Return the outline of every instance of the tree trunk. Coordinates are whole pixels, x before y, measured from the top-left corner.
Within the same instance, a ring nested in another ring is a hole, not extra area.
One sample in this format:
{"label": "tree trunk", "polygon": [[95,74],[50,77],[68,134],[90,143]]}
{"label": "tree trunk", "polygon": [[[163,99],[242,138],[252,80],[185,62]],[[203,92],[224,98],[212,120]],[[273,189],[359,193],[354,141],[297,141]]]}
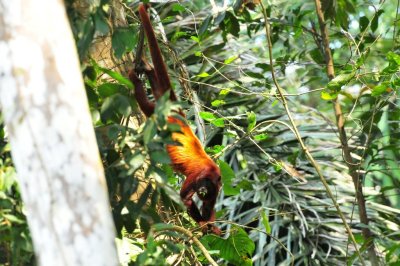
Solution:
{"label": "tree trunk", "polygon": [[23,199],[25,204],[36,256],[40,265],[118,265],[118,260],[114,241],[115,231],[110,211],[104,174],[97,147],[82,79],[76,50],[62,0],[46,0],[41,2],[30,0],[0,0],[0,102],[16,168]]}

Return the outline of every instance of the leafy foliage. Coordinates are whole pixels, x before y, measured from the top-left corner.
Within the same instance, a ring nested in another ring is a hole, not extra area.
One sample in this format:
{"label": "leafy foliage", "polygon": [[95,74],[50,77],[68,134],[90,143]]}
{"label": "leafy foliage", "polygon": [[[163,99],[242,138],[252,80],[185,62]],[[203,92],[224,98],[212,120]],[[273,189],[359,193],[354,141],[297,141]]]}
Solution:
{"label": "leafy foliage", "polygon": [[202,238],[209,250],[217,249],[219,252],[220,257],[235,265],[252,265],[251,257],[255,249],[255,243],[250,239],[245,231],[239,227],[233,227],[230,232],[229,237],[225,239],[214,235],[207,235]]}
{"label": "leafy foliage", "polygon": [[0,125],[0,264],[19,265],[35,265],[33,254],[33,248],[24,211],[20,193],[16,179],[16,175],[15,170],[12,164],[10,153],[10,147],[6,140],[6,136],[3,124],[1,120]]}
{"label": "leafy foliage", "polygon": [[[264,29],[265,25],[257,1],[238,1],[227,7],[210,6],[204,1],[153,5],[152,14],[159,13],[161,23],[155,22],[158,37],[164,34],[169,43],[161,46],[168,63],[175,90],[181,97],[181,105],[206,146],[206,150],[216,158],[221,169],[223,186],[217,207],[218,224],[227,234],[222,238],[208,235],[200,239],[211,255],[223,265],[326,265],[361,264],[331,201],[294,135],[288,119],[272,81]],[[346,132],[353,157],[361,177],[373,239],[382,263],[395,266],[400,256],[400,211],[399,126],[400,114],[398,93],[400,84],[398,76],[400,65],[398,28],[394,27],[396,5],[390,2],[337,0],[322,2],[329,29],[336,77],[329,81],[325,73],[325,61],[314,3],[301,1],[270,1],[266,8],[271,24],[274,66],[278,81],[285,91],[289,106],[302,138],[323,171],[355,235],[364,259],[368,260],[366,245],[370,239],[364,239],[361,232],[367,225],[360,223],[354,188],[346,163],[342,156],[341,143],[337,135],[331,101],[337,99],[343,108]],[[126,72],[131,67],[132,51],[136,46],[139,25],[134,13],[137,4],[123,0],[121,7],[103,0],[81,7],[74,1],[67,1],[68,12],[80,56],[90,108],[106,173],[114,220],[122,246],[127,246],[128,257],[122,264],[161,265],[179,260],[183,264],[208,263],[197,247],[165,224],[177,224],[197,232],[195,225],[185,213],[177,192],[181,178],[173,173],[164,146],[171,143],[170,132],[176,130],[166,124],[166,118],[176,106],[163,97],[158,103],[155,114],[144,122],[140,116]],[[1,204],[5,206],[0,213],[0,232],[5,232],[6,244],[0,247],[9,251],[12,244],[20,263],[32,260],[30,241],[5,137],[2,132],[0,175]],[[96,50],[107,50],[103,55]]]}

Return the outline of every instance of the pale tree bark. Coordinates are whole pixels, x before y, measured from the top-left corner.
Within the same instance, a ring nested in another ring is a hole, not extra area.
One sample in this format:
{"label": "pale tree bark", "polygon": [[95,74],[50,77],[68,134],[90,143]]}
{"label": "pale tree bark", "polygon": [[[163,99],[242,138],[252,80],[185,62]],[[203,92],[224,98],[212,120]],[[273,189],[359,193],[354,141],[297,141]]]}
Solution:
{"label": "pale tree bark", "polygon": [[104,174],[95,139],[76,51],[62,0],[0,0],[0,104],[8,134],[23,200],[25,204],[36,256],[40,265],[117,265],[118,261],[114,239],[115,233],[109,206]]}

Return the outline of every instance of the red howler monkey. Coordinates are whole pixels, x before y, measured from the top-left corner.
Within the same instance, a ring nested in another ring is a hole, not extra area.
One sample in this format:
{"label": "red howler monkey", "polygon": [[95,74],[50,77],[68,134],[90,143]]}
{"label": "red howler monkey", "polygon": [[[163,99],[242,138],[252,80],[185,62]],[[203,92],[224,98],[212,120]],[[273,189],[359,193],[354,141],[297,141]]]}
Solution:
{"label": "red howler monkey", "polygon": [[[168,119],[168,123],[180,125],[180,132],[172,132],[172,139],[181,145],[167,145],[167,151],[171,159],[174,170],[187,176],[180,191],[180,196],[188,210],[189,215],[201,226],[203,226],[203,232],[211,232],[220,236],[221,232],[218,227],[206,223],[215,221],[215,214],[214,207],[221,185],[221,178],[219,168],[205,152],[200,142],[187,124],[178,118],[171,116]],[[155,99],[160,98],[165,92],[170,91],[170,100],[175,101],[176,97],[172,89],[171,84],[164,61],[151,24],[149,16],[144,5],[140,4],[138,9],[141,22],[146,35],[154,68],[150,66],[144,58],[135,58],[141,61],[143,68],[142,68],[148,79]],[[141,109],[147,117],[152,115],[154,111],[155,103],[148,100],[142,81],[136,75],[141,71],[137,69],[132,69],[129,73],[129,77],[135,87],[135,97]],[[191,197],[196,193],[203,202],[201,212]]]}

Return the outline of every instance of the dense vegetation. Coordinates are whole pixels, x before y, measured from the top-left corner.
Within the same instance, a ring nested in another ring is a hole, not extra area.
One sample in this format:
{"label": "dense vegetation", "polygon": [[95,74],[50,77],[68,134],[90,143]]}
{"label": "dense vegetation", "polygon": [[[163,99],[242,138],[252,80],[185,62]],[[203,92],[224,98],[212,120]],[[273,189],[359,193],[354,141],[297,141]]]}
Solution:
{"label": "dense vegetation", "polygon": [[[333,265],[373,263],[375,254],[382,265],[397,265],[400,255],[400,127],[399,88],[400,50],[398,1],[383,1],[339,0],[322,2],[334,67],[335,77],[329,71],[326,42],[314,3],[309,1],[239,1],[227,6],[212,6],[206,1],[190,1],[179,3],[153,4],[151,14],[160,20],[154,23],[180,103],[187,111],[187,117],[221,168],[224,185],[217,205],[219,226],[224,230],[225,238],[209,235],[202,238],[195,223],[186,215],[178,194],[182,178],[172,172],[164,145],[170,141],[170,132],[165,119],[173,107],[171,102],[161,98],[154,116],[146,121],[140,113],[132,95],[132,85],[125,77],[131,67],[135,48],[138,41],[139,21],[135,13],[137,1],[102,0],[98,1],[79,1],[67,0],[66,5],[80,58],[91,112],[106,173],[113,215],[119,239],[118,243],[122,264],[147,265],[208,263],[204,255],[181,228],[186,228],[197,236],[215,259],[236,265]],[[0,263],[15,265],[33,264],[32,246],[10,154],[6,131],[0,122]],[[353,238],[347,233],[341,214],[352,230]],[[337,121],[338,116],[344,119],[343,128]],[[324,183],[324,179],[329,185],[331,196]],[[341,212],[336,209],[333,200],[339,205]],[[365,213],[362,204],[365,199]]]}

